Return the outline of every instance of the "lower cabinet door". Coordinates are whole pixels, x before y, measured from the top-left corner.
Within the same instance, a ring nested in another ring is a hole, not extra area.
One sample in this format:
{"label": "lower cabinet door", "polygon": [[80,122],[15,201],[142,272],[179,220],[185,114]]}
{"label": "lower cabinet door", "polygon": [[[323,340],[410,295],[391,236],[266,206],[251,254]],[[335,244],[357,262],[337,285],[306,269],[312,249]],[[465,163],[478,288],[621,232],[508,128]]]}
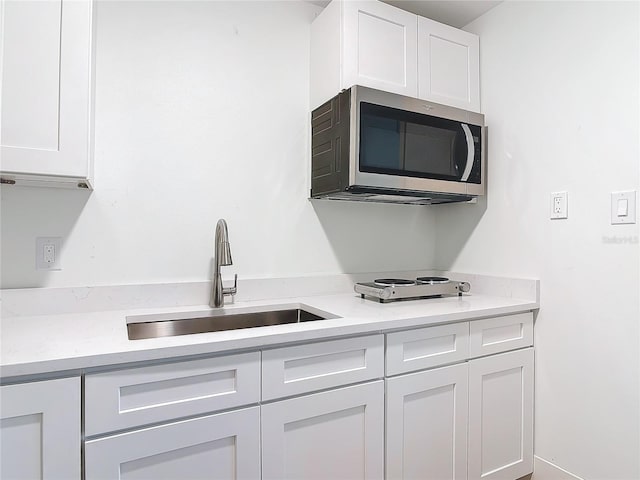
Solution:
{"label": "lower cabinet door", "polygon": [[202,417],[87,441],[85,445],[85,480],[104,479],[150,480],[225,479],[260,479],[260,410],[258,406],[250,408]]}
{"label": "lower cabinet door", "polygon": [[386,476],[387,480],[406,479],[462,480],[467,479],[467,430],[468,408],[468,365],[465,363],[427,371],[405,375],[387,380],[386,416]]}
{"label": "lower cabinet door", "polygon": [[495,355],[471,361],[469,365],[469,479],[517,479],[533,472],[533,408],[534,354],[533,347],[522,350]]}
{"label": "lower cabinet door", "polygon": [[80,420],[80,377],[3,386],[0,389],[0,479],[10,479],[79,480],[81,476],[80,445],[81,441]]}
{"label": "lower cabinet door", "polygon": [[320,480],[374,480],[383,478],[384,432],[384,384],[382,380],[373,382],[276,402],[262,406],[262,467],[263,479],[282,480],[286,479],[295,480],[315,479]]}

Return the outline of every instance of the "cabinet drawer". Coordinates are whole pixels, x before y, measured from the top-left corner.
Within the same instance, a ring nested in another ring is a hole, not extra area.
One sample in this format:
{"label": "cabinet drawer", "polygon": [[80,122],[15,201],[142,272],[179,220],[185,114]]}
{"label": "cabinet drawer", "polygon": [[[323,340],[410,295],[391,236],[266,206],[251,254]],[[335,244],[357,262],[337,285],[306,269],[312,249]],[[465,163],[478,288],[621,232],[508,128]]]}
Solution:
{"label": "cabinet drawer", "polygon": [[384,340],[382,334],[364,337],[326,342],[263,351],[262,360],[262,399],[267,400],[299,394],[382,377],[384,373]]}
{"label": "cabinet drawer", "polygon": [[422,369],[431,368],[436,366],[465,360],[468,356],[469,350],[469,326],[468,322],[452,324],[387,334],[386,369],[386,374],[389,376]]}
{"label": "cabinet drawer", "polygon": [[260,478],[260,407],[253,407],[231,411],[152,427],[87,441],[85,445],[85,480],[124,479],[202,479],[255,480]]}
{"label": "cabinet drawer", "polygon": [[476,357],[498,353],[533,345],[533,314],[529,312],[480,320],[470,322],[470,357]]}
{"label": "cabinet drawer", "polygon": [[260,385],[260,352],[251,353],[131,369],[88,375],[85,379],[85,432],[87,436],[224,409],[258,402]]}

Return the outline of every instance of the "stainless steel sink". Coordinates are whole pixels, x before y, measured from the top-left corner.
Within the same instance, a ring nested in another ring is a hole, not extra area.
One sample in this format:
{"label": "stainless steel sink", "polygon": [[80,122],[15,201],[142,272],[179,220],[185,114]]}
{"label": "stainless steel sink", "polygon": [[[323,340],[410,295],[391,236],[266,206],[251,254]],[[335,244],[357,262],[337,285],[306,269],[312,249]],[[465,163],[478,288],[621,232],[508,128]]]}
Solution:
{"label": "stainless steel sink", "polygon": [[127,317],[128,339],[133,340],[211,332],[260,327],[314,321],[335,318],[340,318],[332,314],[301,304],[277,305],[265,307],[231,308],[201,312],[187,312],[131,316]]}

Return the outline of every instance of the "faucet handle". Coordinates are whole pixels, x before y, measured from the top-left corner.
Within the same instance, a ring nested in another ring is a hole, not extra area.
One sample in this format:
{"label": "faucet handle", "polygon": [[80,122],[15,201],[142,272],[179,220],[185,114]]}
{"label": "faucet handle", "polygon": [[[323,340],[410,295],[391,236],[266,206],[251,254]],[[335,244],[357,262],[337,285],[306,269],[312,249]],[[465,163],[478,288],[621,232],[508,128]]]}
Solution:
{"label": "faucet handle", "polygon": [[223,295],[230,295],[234,296],[237,292],[237,274],[235,274],[234,277],[234,283],[233,287],[225,287],[221,290],[223,290]]}

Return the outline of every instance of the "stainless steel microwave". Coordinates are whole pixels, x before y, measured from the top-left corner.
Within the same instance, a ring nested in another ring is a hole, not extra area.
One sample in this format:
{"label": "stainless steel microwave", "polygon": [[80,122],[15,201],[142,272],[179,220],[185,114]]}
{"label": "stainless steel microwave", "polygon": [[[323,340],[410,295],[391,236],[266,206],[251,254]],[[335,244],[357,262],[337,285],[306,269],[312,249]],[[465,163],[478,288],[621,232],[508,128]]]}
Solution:
{"label": "stainless steel microwave", "polygon": [[486,128],[484,124],[484,115],[409,97],[358,86],[354,86],[312,111],[312,166],[311,197],[376,202],[427,204],[465,202],[485,193],[485,162]]}

